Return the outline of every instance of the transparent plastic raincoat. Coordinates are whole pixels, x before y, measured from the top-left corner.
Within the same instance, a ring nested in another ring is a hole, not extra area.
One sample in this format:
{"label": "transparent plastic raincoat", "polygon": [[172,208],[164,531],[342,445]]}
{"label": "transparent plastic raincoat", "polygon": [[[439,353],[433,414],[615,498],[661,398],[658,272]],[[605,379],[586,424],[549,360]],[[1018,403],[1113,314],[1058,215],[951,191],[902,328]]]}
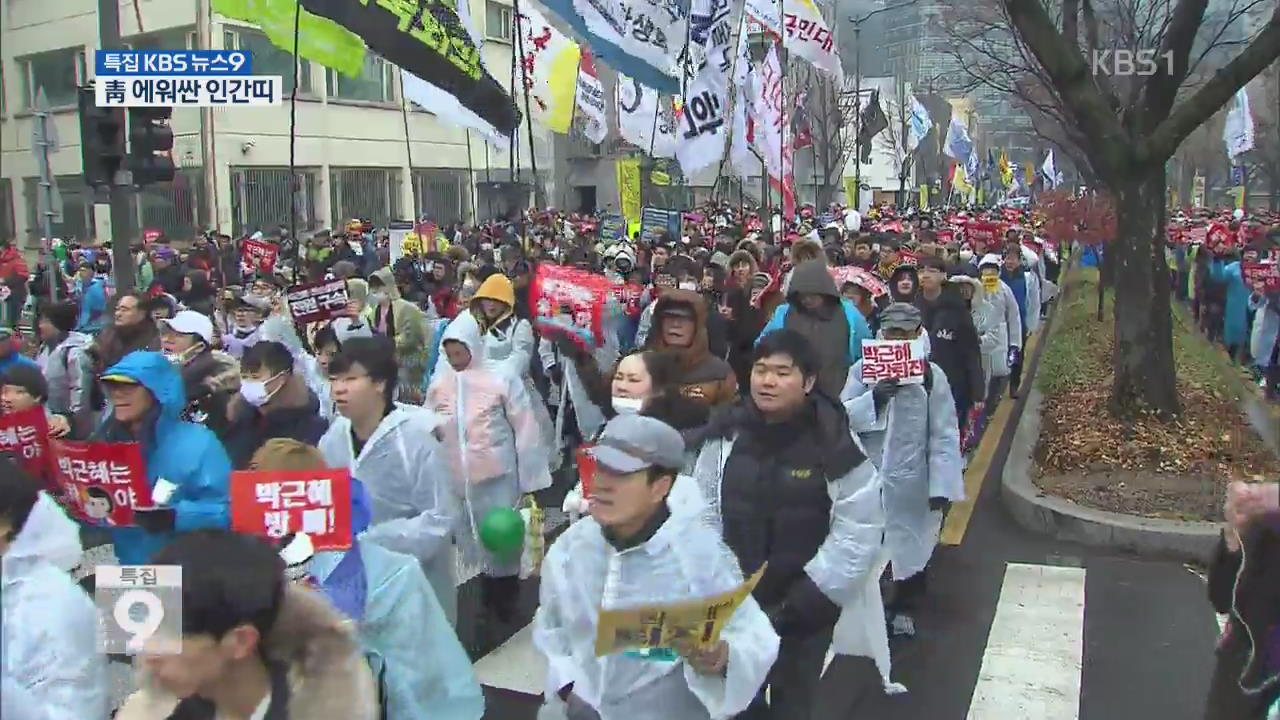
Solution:
{"label": "transparent plastic raincoat", "polygon": [[456,516],[456,509],[440,444],[433,434],[442,419],[426,409],[397,403],[394,410],[384,418],[357,456],[352,446],[350,421],[344,417],[337,417],[319,443],[319,448],[330,467],[346,467],[365,484],[372,510],[372,525],[360,538],[418,559],[451,623],[456,619],[456,592],[451,538]]}
{"label": "transparent plastic raincoat", "polygon": [[347,563],[352,561],[345,552],[320,552],[311,559],[309,571],[320,582],[342,582],[341,591],[360,604],[362,615],[358,619],[358,636],[375,672],[375,678],[386,692],[385,713],[386,720],[419,720],[427,717],[442,720],[479,720],[484,713],[484,698],[472,664],[414,558],[368,543],[357,542],[351,552],[358,552],[362,573],[350,583]]}
{"label": "transparent plastic raincoat", "polygon": [[851,367],[841,399],[849,416],[851,429],[859,434],[869,457],[877,466],[883,483],[883,500],[885,515],[884,540],[895,580],[907,579],[925,567],[937,542],[942,513],[929,510],[929,498],[938,496],[954,502],[964,500],[963,465],[959,449],[959,433],[953,398],[945,374],[938,366],[930,363],[931,387],[926,393],[925,384],[903,385],[878,415],[870,387],[861,383],[862,361]]}
{"label": "transparent plastic raincoat", "polygon": [[557,693],[572,682],[572,692],[599,712],[601,720],[649,720],[727,718],[744,711],[761,687],[777,655],[779,639],[765,614],[750,596],[736,611],[720,636],[730,648],[726,676],[701,675],[681,660],[644,659],[625,653],[596,657],[594,648],[600,608],[619,609],[710,597],[737,587],[744,581],[734,556],[713,529],[692,515],[673,514],[647,542],[620,552],[608,543],[595,519],[585,518],[569,527],[551,547],[542,567],[541,602],[534,620],[533,642],[547,660],[546,718],[563,712]]}
{"label": "transparent plastic raincoat", "polygon": [[93,601],[76,583],[69,572],[79,563],[82,553],[78,525],[67,517],[52,498],[41,492],[23,527],[2,558],[2,619],[3,644],[0,648],[0,716],[7,720],[76,720],[107,717],[108,709],[106,659],[97,646],[97,617]]}
{"label": "transparent plastic raincoat", "polygon": [[522,495],[549,487],[548,449],[543,443],[543,430],[532,408],[536,400],[528,395],[521,379],[483,356],[483,343],[475,324],[454,322],[445,329],[441,347],[452,341],[463,344],[473,353],[470,367],[460,372],[450,367],[434,375],[425,405],[443,420],[440,428],[443,452],[450,471],[450,488],[461,511],[457,540],[467,566],[485,564],[491,576],[509,576],[519,573],[519,560],[499,566],[480,545],[477,529],[489,511],[500,507],[515,508]]}

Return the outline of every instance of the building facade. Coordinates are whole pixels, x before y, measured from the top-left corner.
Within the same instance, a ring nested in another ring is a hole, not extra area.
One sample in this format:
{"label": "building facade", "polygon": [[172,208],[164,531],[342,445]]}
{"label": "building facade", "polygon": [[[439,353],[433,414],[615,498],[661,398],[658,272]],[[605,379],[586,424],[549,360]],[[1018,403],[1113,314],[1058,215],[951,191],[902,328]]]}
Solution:
{"label": "building facade", "polygon": [[[443,223],[484,219],[527,205],[536,195],[557,198],[553,145],[549,133],[535,127],[533,153],[523,126],[514,164],[510,154],[402,99],[399,70],[370,52],[360,77],[347,77],[305,60],[298,61],[296,108],[288,100],[295,83],[293,55],[272,45],[257,28],[210,13],[208,0],[123,0],[120,6],[121,35],[128,46],[137,49],[235,49],[252,52],[255,74],[283,75],[286,98],[282,106],[255,108],[176,109],[173,115],[175,182],[141,190],[132,201],[132,218],[126,234],[136,237],[143,228],[157,228],[176,238],[188,237],[198,228],[217,228],[232,234],[289,225],[295,213],[299,233],[333,227],[354,216],[382,222],[425,215]],[[45,90],[60,144],[50,161],[62,199],[62,219],[54,226],[54,236],[84,240],[106,234],[105,205],[95,211],[92,192],[83,184],[75,87],[92,79],[94,50],[99,46],[97,0],[6,0],[0,13],[0,235],[38,244],[40,235],[37,219],[38,166],[32,149],[33,105],[38,88]],[[507,0],[469,0],[472,17],[485,37],[484,58],[490,68],[511,68],[513,9]],[[203,40],[196,29],[200,11],[209,19]],[[299,179],[290,191],[290,156]],[[533,183],[536,162],[539,182]]]}

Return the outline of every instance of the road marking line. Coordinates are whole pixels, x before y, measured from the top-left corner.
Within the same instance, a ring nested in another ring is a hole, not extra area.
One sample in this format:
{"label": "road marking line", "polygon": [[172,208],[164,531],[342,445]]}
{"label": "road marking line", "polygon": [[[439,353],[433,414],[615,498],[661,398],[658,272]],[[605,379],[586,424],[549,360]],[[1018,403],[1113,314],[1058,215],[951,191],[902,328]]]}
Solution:
{"label": "road marking line", "polygon": [[1075,568],[1009,563],[1006,567],[1000,595],[968,713],[967,720],[1007,720],[1011,718],[1035,718],[1039,720],[1079,720],[1086,570]]}
{"label": "road marking line", "polygon": [[[1002,398],[986,429],[977,451],[964,474],[965,500],[953,504],[947,514],[946,522],[940,535],[940,542],[945,545],[960,546],[965,535],[984,482],[1004,433],[1014,406],[1017,401],[1010,398]],[[1033,357],[1040,340],[1042,333],[1038,332],[1029,339],[1023,355],[1028,360]],[[1027,393],[1035,377],[1023,377],[1023,391]]]}
{"label": "road marking line", "polygon": [[474,664],[474,669],[481,685],[537,696],[543,693],[546,680],[546,660],[537,650],[532,641],[532,624],[531,622],[496,649],[486,655]]}

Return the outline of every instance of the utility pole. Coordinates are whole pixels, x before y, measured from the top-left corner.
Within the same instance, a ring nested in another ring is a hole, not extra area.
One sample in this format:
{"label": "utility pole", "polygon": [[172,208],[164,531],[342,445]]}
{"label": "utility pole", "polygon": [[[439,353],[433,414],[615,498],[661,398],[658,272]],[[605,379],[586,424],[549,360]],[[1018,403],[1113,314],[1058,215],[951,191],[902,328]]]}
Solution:
{"label": "utility pole", "polygon": [[[112,246],[112,265],[117,292],[133,289],[135,282],[131,240],[134,234],[130,216],[132,209],[132,176],[128,169],[121,167],[106,189],[95,187],[95,214],[105,210],[109,211]],[[119,4],[117,0],[98,0],[99,36],[99,50],[116,50],[123,49],[119,23]]]}

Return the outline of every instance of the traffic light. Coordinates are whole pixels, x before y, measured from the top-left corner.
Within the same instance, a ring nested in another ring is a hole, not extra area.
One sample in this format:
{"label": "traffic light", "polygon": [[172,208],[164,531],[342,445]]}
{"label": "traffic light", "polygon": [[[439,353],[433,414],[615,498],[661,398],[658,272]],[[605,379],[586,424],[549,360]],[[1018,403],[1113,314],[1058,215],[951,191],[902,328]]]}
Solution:
{"label": "traffic light", "polygon": [[80,86],[77,91],[81,141],[83,176],[86,183],[91,186],[109,186],[113,183],[116,172],[121,169],[126,150],[125,135],[125,113],[122,107],[97,107],[94,86]]}
{"label": "traffic light", "polygon": [[173,111],[172,107],[133,107],[128,109],[129,121],[129,167],[132,172],[134,185],[139,187],[156,183],[171,182],[175,175],[175,166],[169,154],[174,144],[173,132],[168,123]]}

